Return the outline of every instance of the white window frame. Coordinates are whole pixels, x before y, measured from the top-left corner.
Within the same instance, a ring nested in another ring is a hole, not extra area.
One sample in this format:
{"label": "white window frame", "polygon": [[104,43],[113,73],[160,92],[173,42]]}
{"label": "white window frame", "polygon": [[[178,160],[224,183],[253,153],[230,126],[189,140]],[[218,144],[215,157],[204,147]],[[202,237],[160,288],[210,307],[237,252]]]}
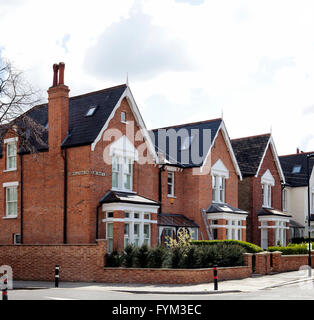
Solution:
{"label": "white window frame", "polygon": [[[127,191],[131,191],[132,193],[133,187],[133,167],[134,163],[132,159],[128,157],[124,157],[114,156],[112,158],[112,190]],[[126,180],[126,176],[130,176],[130,188],[126,188],[125,185]],[[113,174],[117,174],[117,184],[116,187],[113,183]],[[118,165],[118,169],[114,171],[114,166],[115,160]]]}
{"label": "white window frame", "polygon": [[287,204],[288,206],[287,199],[287,193],[288,195],[287,189],[284,188],[282,191],[282,209],[283,211],[287,211]]}
{"label": "white window frame", "polygon": [[[113,222],[107,222],[106,225],[106,237],[107,243],[108,253],[111,253],[113,250]],[[109,230],[109,225],[112,225],[112,236],[109,237],[108,228]],[[110,244],[111,242],[111,246]]]}
{"label": "white window frame", "polygon": [[121,117],[121,122],[125,124],[127,123],[126,118],[126,112],[124,111],[122,111],[120,115]]}
{"label": "white window frame", "polygon": [[[174,197],[175,195],[174,191],[175,191],[174,187],[175,181],[175,176],[174,172],[168,171],[167,178],[167,189],[168,197]],[[169,186],[171,186],[171,192],[169,195]],[[169,183],[169,176],[171,176],[171,183]]]}
{"label": "white window frame", "polygon": [[225,192],[226,178],[223,176],[216,175],[212,175],[212,201],[218,203],[225,203]]}
{"label": "white window frame", "polygon": [[[13,171],[17,170],[17,144],[16,139],[10,140],[12,139],[7,139],[6,146],[6,170],[4,171]],[[9,155],[9,150],[10,146],[14,146],[15,148],[15,154],[13,155]],[[13,158],[14,158],[14,166],[10,167],[9,165],[10,163],[10,159]]]}
{"label": "white window frame", "polygon": [[272,186],[269,184],[263,183],[262,186],[263,203],[262,206],[264,207],[271,208],[272,206],[272,189],[271,191]]}
{"label": "white window frame", "polygon": [[314,191],[312,187],[311,196],[311,213],[314,214]]}
{"label": "white window frame", "polygon": [[[157,220],[151,220],[151,212],[134,210],[128,210],[124,212],[130,213],[128,218],[109,218],[103,219],[103,222],[106,222],[106,226],[109,223],[120,222],[124,222],[125,224],[129,224],[129,233],[128,237],[124,236],[124,246],[126,238],[128,239],[128,244],[132,244],[135,245],[140,246],[146,241],[150,247],[151,243],[151,223],[157,223]],[[149,225],[149,238],[144,238],[144,224]],[[135,223],[139,225],[138,237],[135,237],[134,231],[134,227]],[[139,218],[135,218],[135,214],[139,214]],[[108,211],[107,210],[106,217],[108,213],[113,211]],[[137,241],[137,244],[134,242]],[[109,249],[109,244],[108,247]]]}
{"label": "white window frame", "polygon": [[[6,205],[5,218],[17,218],[18,214],[18,182],[14,182],[10,183],[3,183],[3,187],[5,188],[5,201]],[[8,201],[8,194],[10,189],[14,189],[16,192],[16,200],[10,201]],[[16,213],[14,214],[9,214],[9,202],[12,203],[16,203]]]}

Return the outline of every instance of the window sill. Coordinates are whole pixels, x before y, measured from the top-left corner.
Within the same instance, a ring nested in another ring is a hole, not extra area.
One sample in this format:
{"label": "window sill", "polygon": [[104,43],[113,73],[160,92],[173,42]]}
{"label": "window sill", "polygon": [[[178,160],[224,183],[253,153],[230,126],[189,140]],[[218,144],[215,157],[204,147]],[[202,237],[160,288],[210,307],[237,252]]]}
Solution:
{"label": "window sill", "polygon": [[17,168],[12,168],[14,169],[6,169],[2,171],[5,172],[17,171]]}
{"label": "window sill", "polygon": [[15,215],[17,216],[5,216],[1,218],[3,219],[15,219],[19,216]]}
{"label": "window sill", "polygon": [[176,199],[176,196],[172,195],[167,194],[169,195],[167,195],[168,198],[172,198]]}
{"label": "window sill", "polygon": [[116,188],[111,188],[111,191],[115,191],[129,193],[136,194],[136,192],[131,190],[122,189]]}

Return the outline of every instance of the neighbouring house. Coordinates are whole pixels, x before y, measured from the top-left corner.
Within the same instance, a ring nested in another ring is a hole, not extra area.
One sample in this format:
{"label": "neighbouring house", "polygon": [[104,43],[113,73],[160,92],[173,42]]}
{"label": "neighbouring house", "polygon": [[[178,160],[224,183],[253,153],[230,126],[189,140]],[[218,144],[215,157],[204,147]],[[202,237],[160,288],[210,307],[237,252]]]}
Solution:
{"label": "neighbouring house", "polygon": [[[279,157],[280,161],[285,177],[286,183],[283,190],[283,203],[284,209],[288,212],[292,212],[292,217],[290,231],[290,237],[293,238],[308,237],[308,190],[307,167],[307,155],[314,153],[312,152],[300,152],[298,148],[296,154],[284,155]],[[309,179],[310,194],[309,192],[310,200],[310,222],[311,226],[314,225],[314,172],[313,168],[314,164],[314,159],[309,159],[309,173],[310,181]],[[311,237],[314,237],[314,231],[311,231]]]}
{"label": "neighbouring house", "polygon": [[285,183],[285,179],[277,153],[273,138],[270,134],[260,135],[235,139],[231,141],[233,148],[243,176],[243,180],[239,182],[239,206],[248,212],[247,225],[247,240],[264,248],[280,244],[284,246],[289,242],[289,223],[291,215],[287,211],[283,211],[282,204],[282,187]]}
{"label": "neighbouring house", "polygon": [[[161,240],[166,235],[175,235],[182,224],[186,223],[192,228],[194,222],[199,226],[198,233],[194,235],[196,239],[229,239],[246,240],[246,222],[247,212],[238,208],[238,181],[242,177],[223,119],[215,119],[206,121],[185,124],[152,130],[151,135],[155,143],[156,150],[161,160],[159,165],[161,185],[160,199],[161,207],[159,235]],[[189,220],[183,222],[183,216]],[[174,218],[173,213],[179,215]]]}
{"label": "neighbouring house", "polygon": [[[238,181],[242,176],[223,119],[217,119],[148,131],[128,85],[125,84],[69,98],[69,89],[64,83],[64,63],[54,65],[53,85],[48,89],[48,103],[36,106],[25,114],[43,128],[40,144],[35,138],[31,128],[26,128],[28,140],[38,152],[32,154],[26,151],[21,137],[13,131],[1,131],[1,150],[0,165],[2,169],[1,180],[3,191],[0,195],[2,206],[2,218],[0,222],[0,244],[29,244],[92,243],[101,238],[107,239],[108,251],[121,250],[129,243],[137,245],[146,244],[153,246],[163,242],[168,235],[174,237],[182,227],[188,230],[193,239],[237,239],[246,240],[246,212],[238,208]],[[174,140],[180,143],[168,151],[170,132],[175,133]],[[161,130],[166,134],[164,148],[162,139],[155,141]],[[15,123],[19,129],[19,117]]]}

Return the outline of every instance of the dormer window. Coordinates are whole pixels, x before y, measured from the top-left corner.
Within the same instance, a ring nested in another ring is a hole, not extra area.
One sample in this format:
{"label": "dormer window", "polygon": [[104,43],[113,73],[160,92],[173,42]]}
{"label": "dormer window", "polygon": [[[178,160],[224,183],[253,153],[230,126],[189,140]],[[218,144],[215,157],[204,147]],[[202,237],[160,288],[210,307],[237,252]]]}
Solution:
{"label": "dormer window", "polygon": [[90,117],[90,116],[94,115],[95,112],[97,108],[98,107],[94,105],[90,107],[86,114],[86,117]]}

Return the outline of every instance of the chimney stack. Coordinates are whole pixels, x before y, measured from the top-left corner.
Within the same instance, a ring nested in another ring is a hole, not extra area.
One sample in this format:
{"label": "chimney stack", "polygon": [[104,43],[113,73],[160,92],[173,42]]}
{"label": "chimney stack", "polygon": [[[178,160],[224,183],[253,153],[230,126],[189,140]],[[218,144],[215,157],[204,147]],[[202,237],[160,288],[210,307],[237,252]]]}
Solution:
{"label": "chimney stack", "polygon": [[297,148],[297,154],[301,153],[300,152],[299,148]]}
{"label": "chimney stack", "polygon": [[58,64],[53,64],[53,82],[52,86],[48,89],[48,130],[49,152],[60,152],[62,143],[66,137],[68,132],[69,104],[69,89],[64,83],[64,73],[65,65],[62,61]]}

